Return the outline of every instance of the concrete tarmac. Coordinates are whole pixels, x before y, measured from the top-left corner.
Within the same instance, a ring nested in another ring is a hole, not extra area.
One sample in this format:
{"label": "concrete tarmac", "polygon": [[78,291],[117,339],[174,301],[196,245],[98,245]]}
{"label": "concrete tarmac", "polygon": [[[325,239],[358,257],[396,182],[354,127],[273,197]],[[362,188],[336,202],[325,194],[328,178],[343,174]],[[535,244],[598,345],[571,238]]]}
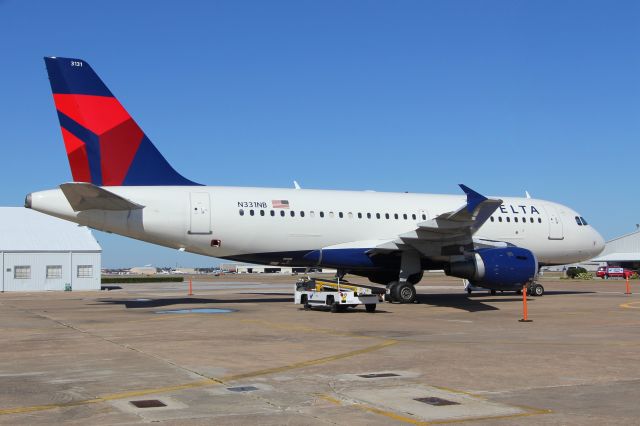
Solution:
{"label": "concrete tarmac", "polygon": [[[339,314],[320,310],[305,311],[292,303],[294,276],[227,275],[194,282],[194,296],[187,296],[187,283],[122,284],[112,291],[56,293],[0,293],[0,424],[134,424],[138,423],[243,425],[406,424],[640,424],[640,408],[636,402],[640,388],[640,296],[625,294],[624,280],[572,281],[544,276],[541,281],[548,292],[542,297],[529,299],[530,323],[522,323],[522,298],[514,294],[463,293],[460,280],[435,274],[426,276],[418,287],[420,304],[380,304],[376,313],[367,313],[360,307]],[[230,310],[226,313],[160,313],[201,308]],[[632,281],[632,290],[640,294],[640,282]]]}

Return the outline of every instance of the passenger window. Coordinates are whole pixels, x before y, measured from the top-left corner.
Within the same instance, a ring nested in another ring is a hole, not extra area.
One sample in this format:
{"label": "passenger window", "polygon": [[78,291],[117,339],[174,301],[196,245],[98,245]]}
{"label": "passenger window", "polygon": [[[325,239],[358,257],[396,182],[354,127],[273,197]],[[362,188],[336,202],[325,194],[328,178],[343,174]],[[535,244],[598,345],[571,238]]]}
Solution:
{"label": "passenger window", "polygon": [[263,216],[265,215],[265,211],[264,210],[260,210],[260,215]]}
{"label": "passenger window", "polygon": [[405,220],[409,219],[408,218],[407,214],[403,214],[403,219]]}
{"label": "passenger window", "polygon": [[422,220],[426,220],[426,215],[424,214],[422,214]]}
{"label": "passenger window", "polygon": [[412,220],[416,220],[417,218],[415,214],[412,214]]}
{"label": "passenger window", "polygon": [[491,223],[492,222],[494,222],[494,218],[492,215],[490,218]]}
{"label": "passenger window", "polygon": [[300,211],[300,217],[305,217],[305,215],[304,211]]}
{"label": "passenger window", "polygon": [[343,213],[341,212],[339,212],[338,216],[340,217],[338,218],[343,218]]}
{"label": "passenger window", "polygon": [[579,226],[582,226],[582,223],[579,217],[577,216],[576,215],[575,220]]}
{"label": "passenger window", "polygon": [[376,218],[379,219],[380,219],[381,215],[380,217],[380,213],[376,213]]}
{"label": "passenger window", "polygon": [[252,208],[249,212],[251,216],[254,216],[254,211]]}
{"label": "passenger window", "polygon": [[396,219],[396,221],[399,217],[397,213],[395,214],[394,215],[394,219]]}
{"label": "passenger window", "polygon": [[522,220],[523,223],[526,223],[526,217],[523,217]]}
{"label": "passenger window", "polygon": [[239,215],[242,216],[244,216],[244,210],[242,209],[239,210]]}
{"label": "passenger window", "polygon": [[367,213],[367,218],[370,219],[371,219],[371,213]]}
{"label": "passenger window", "polygon": [[538,223],[542,223],[542,219],[540,218],[538,218]]}
{"label": "passenger window", "polygon": [[581,220],[583,225],[586,225],[584,226],[588,225],[588,224],[584,218],[582,217],[580,217]]}
{"label": "passenger window", "polygon": [[321,218],[324,218],[324,212],[320,211],[319,214]]}
{"label": "passenger window", "polygon": [[270,213],[271,216],[275,216],[275,211],[273,210],[271,210]]}
{"label": "passenger window", "polygon": [[388,219],[390,218],[389,213],[385,213],[385,218]]}
{"label": "passenger window", "polygon": [[506,217],[506,221],[509,222],[510,222],[510,217]]}
{"label": "passenger window", "polygon": [[502,222],[503,221],[501,216],[499,216],[498,219],[499,222]]}
{"label": "passenger window", "polygon": [[362,213],[358,212],[357,215],[358,219],[361,219],[362,217]]}
{"label": "passenger window", "polygon": [[518,221],[518,217],[515,217],[514,220],[517,224]]}
{"label": "passenger window", "polygon": [[534,219],[532,216],[530,219],[530,223],[534,223]]}
{"label": "passenger window", "polygon": [[282,210],[280,212],[281,217],[284,217],[285,216],[285,212],[286,211]]}
{"label": "passenger window", "polygon": [[293,211],[290,211],[290,215],[291,217],[295,217],[295,211],[291,210]]}

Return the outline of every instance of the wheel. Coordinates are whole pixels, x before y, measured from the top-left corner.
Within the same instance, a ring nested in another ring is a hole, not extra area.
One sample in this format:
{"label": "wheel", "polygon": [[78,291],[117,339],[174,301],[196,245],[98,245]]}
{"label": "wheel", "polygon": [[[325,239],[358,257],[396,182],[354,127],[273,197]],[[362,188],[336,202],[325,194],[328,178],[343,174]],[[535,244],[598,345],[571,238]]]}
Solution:
{"label": "wheel", "polygon": [[340,312],[342,311],[341,306],[339,303],[335,302],[331,305],[331,312],[334,313]]}
{"label": "wheel", "polygon": [[541,285],[536,283],[532,286],[531,291],[532,295],[538,297],[542,296],[544,293],[544,287]]}
{"label": "wheel", "polygon": [[375,312],[377,304],[365,304],[365,306],[366,312],[370,312],[371,313]]}
{"label": "wheel", "polygon": [[394,300],[400,303],[411,303],[415,302],[417,294],[415,287],[411,283],[407,282],[402,282],[392,288],[392,295]]}
{"label": "wheel", "polygon": [[466,290],[469,295],[473,294],[472,293],[472,290],[468,288],[467,290]]}
{"label": "wheel", "polygon": [[398,301],[395,296],[395,289],[400,283],[397,281],[391,281],[387,286],[388,292],[385,296],[385,300],[389,302],[389,303],[393,303],[394,301]]}
{"label": "wheel", "polygon": [[305,303],[303,306],[304,310],[309,310],[311,309],[311,305],[309,303]]}
{"label": "wheel", "polygon": [[495,289],[491,289],[490,292],[490,293],[492,296],[497,294],[496,290]]}

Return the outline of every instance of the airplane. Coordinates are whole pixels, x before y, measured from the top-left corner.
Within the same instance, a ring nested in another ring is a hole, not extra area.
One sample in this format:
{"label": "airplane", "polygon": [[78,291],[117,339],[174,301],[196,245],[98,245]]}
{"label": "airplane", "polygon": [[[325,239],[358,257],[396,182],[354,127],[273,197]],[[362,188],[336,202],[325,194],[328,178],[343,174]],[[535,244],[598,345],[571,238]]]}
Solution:
{"label": "airplane", "polygon": [[563,204],[526,197],[487,197],[462,184],[463,195],[452,195],[301,189],[205,186],[185,178],[171,166],[86,61],[72,58],[44,57],[73,179],[57,188],[27,194],[25,207],[96,229],[184,251],[236,261],[285,266],[335,268],[340,279],[347,273],[368,278],[371,282],[386,285],[393,302],[410,303],[416,300],[416,286],[426,270],[444,270],[448,275],[469,280],[474,285],[495,290],[535,289],[534,294],[540,295],[545,291],[536,281],[539,267],[580,262],[597,256],[604,248],[604,238],[579,214]]}

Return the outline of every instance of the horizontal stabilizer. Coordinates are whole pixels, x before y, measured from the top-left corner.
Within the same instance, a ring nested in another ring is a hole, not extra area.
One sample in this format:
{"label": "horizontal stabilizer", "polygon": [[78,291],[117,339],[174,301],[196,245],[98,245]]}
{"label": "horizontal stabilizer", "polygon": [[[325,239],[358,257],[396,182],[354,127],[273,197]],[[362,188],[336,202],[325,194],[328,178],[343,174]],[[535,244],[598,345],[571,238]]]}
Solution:
{"label": "horizontal stabilizer", "polygon": [[141,209],[145,207],[135,203],[105,189],[90,183],[65,183],[60,185],[61,189],[74,211],[99,210],[119,211]]}

